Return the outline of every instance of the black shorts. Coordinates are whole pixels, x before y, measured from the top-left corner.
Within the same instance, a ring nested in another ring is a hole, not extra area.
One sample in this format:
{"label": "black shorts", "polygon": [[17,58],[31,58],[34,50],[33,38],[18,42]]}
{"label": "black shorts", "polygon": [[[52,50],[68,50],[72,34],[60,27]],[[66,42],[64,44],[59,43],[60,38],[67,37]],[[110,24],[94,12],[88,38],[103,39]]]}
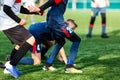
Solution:
{"label": "black shorts", "polygon": [[31,34],[26,30],[28,29],[26,29],[22,26],[18,25],[18,26],[2,31],[5,33],[3,34],[7,34],[6,35],[13,44],[17,44],[25,42],[26,40],[32,36],[32,34]]}

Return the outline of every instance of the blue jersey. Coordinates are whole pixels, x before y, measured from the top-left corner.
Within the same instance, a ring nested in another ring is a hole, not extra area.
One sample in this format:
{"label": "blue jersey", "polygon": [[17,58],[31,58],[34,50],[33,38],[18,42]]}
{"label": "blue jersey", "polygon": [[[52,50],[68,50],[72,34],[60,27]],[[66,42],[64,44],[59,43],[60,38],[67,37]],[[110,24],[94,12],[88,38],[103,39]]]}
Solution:
{"label": "blue jersey", "polygon": [[29,27],[28,31],[33,35],[38,42],[40,42],[40,40],[52,40],[51,37],[51,33],[50,28],[49,30],[46,26],[46,22],[38,22],[40,23],[33,24]]}
{"label": "blue jersey", "polygon": [[47,26],[50,27],[61,27],[65,26],[64,17],[65,16],[63,16],[66,9],[67,4],[68,0],[63,0],[63,2],[59,3],[61,4],[55,5],[55,4],[50,7],[52,8],[49,8],[49,10],[47,14]]}

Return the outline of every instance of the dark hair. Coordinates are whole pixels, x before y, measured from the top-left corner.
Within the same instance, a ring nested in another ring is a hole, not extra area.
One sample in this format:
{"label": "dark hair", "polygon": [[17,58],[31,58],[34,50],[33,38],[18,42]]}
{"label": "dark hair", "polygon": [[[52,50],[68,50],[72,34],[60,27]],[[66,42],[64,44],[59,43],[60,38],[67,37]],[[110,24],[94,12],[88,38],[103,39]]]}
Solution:
{"label": "dark hair", "polygon": [[75,26],[76,28],[78,26],[75,21],[76,20],[70,19],[68,19],[66,20],[72,22]]}

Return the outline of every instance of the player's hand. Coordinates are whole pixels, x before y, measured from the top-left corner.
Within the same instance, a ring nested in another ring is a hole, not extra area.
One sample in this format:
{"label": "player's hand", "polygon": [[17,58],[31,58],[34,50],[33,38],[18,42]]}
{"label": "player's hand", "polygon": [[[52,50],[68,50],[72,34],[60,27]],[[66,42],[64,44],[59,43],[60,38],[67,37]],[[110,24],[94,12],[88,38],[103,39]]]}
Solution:
{"label": "player's hand", "polygon": [[25,19],[20,19],[22,20],[18,23],[21,25],[25,25],[27,23]]}

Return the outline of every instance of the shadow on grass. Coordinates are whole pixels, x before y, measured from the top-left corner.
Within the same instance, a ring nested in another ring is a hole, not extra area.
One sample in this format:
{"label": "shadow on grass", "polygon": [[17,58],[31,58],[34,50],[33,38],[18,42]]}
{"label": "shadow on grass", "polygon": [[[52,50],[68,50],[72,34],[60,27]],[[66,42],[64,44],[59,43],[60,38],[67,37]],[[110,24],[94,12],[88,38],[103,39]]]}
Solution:
{"label": "shadow on grass", "polygon": [[[100,58],[108,55],[110,54],[106,54],[101,56],[96,55],[86,56],[88,57],[83,57],[79,60],[76,61],[78,62],[76,62],[78,66],[80,63],[79,69],[83,69],[84,70],[85,68],[85,74],[83,75],[87,75],[91,77],[92,78],[96,78],[94,79],[101,78],[105,80],[116,80],[120,78],[120,55],[119,55],[116,57],[102,58],[104,59]],[[77,61],[81,61],[79,62]],[[90,70],[90,74],[89,72]]]}
{"label": "shadow on grass", "polygon": [[120,36],[120,30],[116,30],[114,31],[107,33],[113,36]]}

